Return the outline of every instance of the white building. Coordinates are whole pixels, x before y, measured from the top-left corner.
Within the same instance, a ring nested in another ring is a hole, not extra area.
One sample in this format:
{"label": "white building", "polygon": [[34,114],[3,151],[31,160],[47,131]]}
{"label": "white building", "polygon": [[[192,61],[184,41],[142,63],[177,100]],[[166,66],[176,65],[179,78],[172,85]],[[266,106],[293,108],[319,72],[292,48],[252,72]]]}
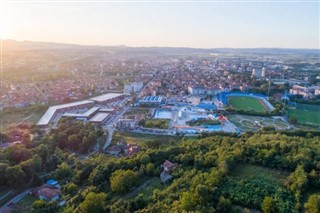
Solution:
{"label": "white building", "polygon": [[125,84],[124,87],[124,93],[127,94],[136,93],[140,91],[143,87],[143,82],[134,82],[130,84]]}
{"label": "white building", "polygon": [[200,96],[205,94],[205,90],[203,86],[189,86],[188,88],[188,92],[192,95],[196,96]]}

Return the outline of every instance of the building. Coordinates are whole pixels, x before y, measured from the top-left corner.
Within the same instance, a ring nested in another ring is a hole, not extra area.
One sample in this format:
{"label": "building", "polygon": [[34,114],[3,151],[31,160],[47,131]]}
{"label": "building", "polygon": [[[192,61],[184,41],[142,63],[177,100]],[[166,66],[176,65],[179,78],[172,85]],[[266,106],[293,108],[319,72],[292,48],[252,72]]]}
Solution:
{"label": "building", "polygon": [[92,117],[99,111],[99,107],[92,107],[92,108],[83,113],[65,113],[61,116],[66,117],[70,117],[74,118],[78,120],[85,121],[87,121]]}
{"label": "building", "polygon": [[89,119],[89,122],[96,124],[102,124],[106,123],[111,116],[110,117],[110,113],[98,112],[98,113],[93,116],[93,117]]}
{"label": "building", "polygon": [[172,179],[172,177],[171,173],[173,169],[178,165],[167,160],[164,160],[166,161],[162,164],[163,170],[160,175],[160,178],[163,183],[165,183]]}
{"label": "building", "polygon": [[130,95],[130,94],[139,92],[143,87],[143,82],[134,82],[130,84],[125,84],[124,87],[124,94],[126,94]]}
{"label": "building", "polygon": [[146,96],[141,100],[139,101],[139,105],[142,106],[156,107],[160,105],[162,103],[163,99],[161,96]]}
{"label": "building", "polygon": [[259,68],[255,69],[256,68],[252,69],[252,76],[251,77],[261,78],[262,74],[262,69],[257,69]]}
{"label": "building", "polygon": [[104,104],[119,100],[123,98],[124,96],[124,94],[120,93],[110,93],[106,94],[98,96],[91,98],[90,99],[90,100],[95,102],[97,104]]}
{"label": "building", "polygon": [[264,67],[263,66],[261,74],[261,78],[264,79],[266,75],[266,68]]}
{"label": "building", "polygon": [[137,144],[135,143],[128,144],[126,143],[117,143],[116,145],[112,146],[107,149],[107,153],[114,155],[126,156],[130,156],[139,152],[139,148]]}
{"label": "building", "polygon": [[76,109],[87,108],[93,105],[94,102],[89,100],[83,100],[85,101],[80,101],[71,103],[53,106],[49,107],[48,109],[40,119],[37,124],[39,126],[43,127],[47,127],[52,120],[54,120],[55,116],[59,113],[62,113],[68,110],[74,110]]}
{"label": "building", "polygon": [[124,129],[134,129],[136,127],[136,123],[137,123],[135,119],[119,119],[117,123],[117,128]]}
{"label": "building", "polygon": [[196,96],[200,96],[205,95],[205,90],[203,86],[189,86],[188,89],[188,91],[191,95]]}
{"label": "building", "polygon": [[46,183],[39,187],[34,188],[30,193],[39,199],[47,201],[47,202],[56,201],[60,199],[60,194],[61,196],[60,189],[60,185],[57,180],[50,179]]}

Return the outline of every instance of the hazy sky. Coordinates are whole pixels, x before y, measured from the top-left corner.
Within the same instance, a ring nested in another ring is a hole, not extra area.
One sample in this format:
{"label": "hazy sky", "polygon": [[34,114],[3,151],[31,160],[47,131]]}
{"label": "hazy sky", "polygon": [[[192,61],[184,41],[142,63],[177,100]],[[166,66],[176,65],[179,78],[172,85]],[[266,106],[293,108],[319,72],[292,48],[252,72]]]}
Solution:
{"label": "hazy sky", "polygon": [[239,2],[176,2],[172,3],[156,2],[129,2],[125,3],[97,2],[41,2],[2,2],[0,18],[2,39],[61,42],[66,43],[111,45],[197,47],[207,48],[222,47],[277,47],[300,48],[319,48],[319,41],[320,31],[319,27],[320,11],[320,3],[315,1],[311,2],[267,2],[269,3],[243,1]]}

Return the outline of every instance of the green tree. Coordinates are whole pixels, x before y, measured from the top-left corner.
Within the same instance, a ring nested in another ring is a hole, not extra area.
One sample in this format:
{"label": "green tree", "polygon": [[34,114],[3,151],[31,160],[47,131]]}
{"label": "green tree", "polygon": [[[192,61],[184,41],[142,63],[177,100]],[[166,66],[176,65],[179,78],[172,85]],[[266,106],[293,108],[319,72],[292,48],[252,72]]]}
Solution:
{"label": "green tree", "polygon": [[267,196],[267,197],[264,198],[261,208],[264,213],[277,213],[276,206],[275,208],[275,203],[273,199],[273,198]]}
{"label": "green tree", "polygon": [[306,213],[320,213],[320,195],[318,195],[314,194],[310,196],[304,206],[306,211],[308,212]]}
{"label": "green tree", "polygon": [[5,174],[6,170],[9,166],[8,164],[4,163],[0,163],[0,185],[4,185],[6,183]]}
{"label": "green tree", "polygon": [[64,178],[70,179],[73,173],[73,171],[67,163],[63,162],[63,163],[59,165],[54,174],[55,178],[60,179],[66,179]]}
{"label": "green tree", "polygon": [[21,167],[22,166],[16,165],[18,166],[9,167],[6,169],[5,174],[6,183],[10,186],[19,186],[23,183],[25,176],[26,176]]}
{"label": "green tree", "polygon": [[137,175],[134,171],[130,170],[124,170],[120,169],[112,173],[112,175],[110,179],[111,189],[113,192],[120,193],[124,193],[129,191],[137,182]]}
{"label": "green tree", "polygon": [[293,173],[290,174],[287,181],[287,185],[291,191],[301,191],[307,183],[308,180],[307,175],[302,165],[298,165]]}
{"label": "green tree", "polygon": [[79,205],[80,212],[87,213],[101,213],[106,211],[106,194],[101,192],[102,193],[99,193],[89,192],[84,201]]}
{"label": "green tree", "polygon": [[230,212],[231,206],[231,202],[230,200],[225,198],[222,196],[220,196],[219,199],[217,209],[220,212]]}

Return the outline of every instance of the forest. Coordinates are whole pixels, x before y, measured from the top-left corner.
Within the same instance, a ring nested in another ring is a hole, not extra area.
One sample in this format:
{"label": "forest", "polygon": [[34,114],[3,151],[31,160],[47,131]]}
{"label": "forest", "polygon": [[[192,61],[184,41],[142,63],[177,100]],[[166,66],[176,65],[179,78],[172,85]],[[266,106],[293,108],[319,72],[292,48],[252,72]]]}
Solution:
{"label": "forest", "polygon": [[[71,120],[63,120],[55,130],[35,141],[1,150],[0,155],[0,175],[1,187],[25,187],[38,186],[49,178],[54,178],[59,181],[62,187],[62,195],[67,204],[61,207],[55,202],[35,202],[30,208],[30,212],[164,212],[249,212],[254,209],[265,213],[278,212],[307,212],[311,213],[320,211],[320,137],[318,133],[307,133],[299,131],[284,131],[278,132],[271,129],[264,129],[256,133],[247,132],[241,135],[231,134],[204,134],[197,137],[189,137],[177,136],[175,141],[169,143],[161,142],[159,146],[144,144],[138,154],[128,157],[118,158],[99,152],[87,158],[80,158],[84,154],[88,153],[106,137],[101,128],[86,124],[81,124]],[[178,165],[171,173],[172,179],[165,184],[160,181],[161,166],[167,160]]]}

